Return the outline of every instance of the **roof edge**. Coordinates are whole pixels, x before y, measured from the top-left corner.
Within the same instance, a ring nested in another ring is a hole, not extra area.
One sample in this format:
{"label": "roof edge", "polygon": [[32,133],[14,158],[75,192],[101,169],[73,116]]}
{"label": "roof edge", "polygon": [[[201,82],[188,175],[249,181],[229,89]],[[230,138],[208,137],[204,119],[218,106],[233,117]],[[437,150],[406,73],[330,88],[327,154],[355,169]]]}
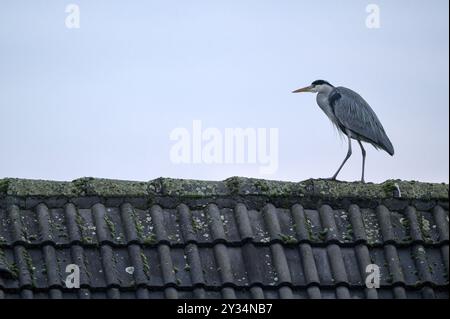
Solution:
{"label": "roof edge", "polygon": [[87,177],[68,182],[60,181],[36,180],[10,178],[0,179],[0,196],[11,196],[26,197],[30,196],[43,197],[70,197],[89,196],[112,197],[149,197],[156,196],[189,197],[193,198],[227,196],[233,195],[248,196],[289,197],[316,197],[333,199],[352,198],[373,199],[375,200],[393,198],[424,200],[449,200],[449,185],[444,183],[427,183],[414,181],[388,180],[379,184],[370,183],[333,181],[321,179],[311,179],[299,182],[289,182],[237,177],[232,177],[222,181],[210,181],[164,178],[159,178],[146,182],[106,179]]}

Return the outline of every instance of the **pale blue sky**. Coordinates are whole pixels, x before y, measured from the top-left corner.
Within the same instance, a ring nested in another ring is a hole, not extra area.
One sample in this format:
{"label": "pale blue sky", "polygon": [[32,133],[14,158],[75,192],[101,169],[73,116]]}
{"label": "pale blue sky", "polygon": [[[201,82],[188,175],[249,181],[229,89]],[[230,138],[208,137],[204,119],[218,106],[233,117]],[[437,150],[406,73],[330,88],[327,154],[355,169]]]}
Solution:
{"label": "pale blue sky", "polygon": [[[325,79],[336,85],[348,86],[358,92],[370,103],[382,122],[396,149],[394,158],[367,145],[368,154],[366,180],[376,182],[392,178],[438,182],[449,182],[449,64],[448,0],[347,1],[251,0],[94,1],[0,0],[0,177],[12,177],[69,180],[83,176],[141,180],[148,180],[161,176],[218,180],[237,175],[296,181],[305,179],[331,176],[346,154],[346,147],[316,103],[313,95],[294,95],[289,92],[318,79]],[[194,119],[202,120],[204,126],[222,129],[227,127],[280,128],[279,170],[275,175],[261,176],[257,165],[176,165],[169,162],[170,132],[177,127],[191,128]],[[358,180],[360,176],[361,155],[355,143],[354,154],[340,175],[340,179]],[[70,3],[79,4],[81,12],[81,29],[65,28],[65,6]],[[381,7],[381,29],[369,29],[365,27],[366,6],[374,2]]]}

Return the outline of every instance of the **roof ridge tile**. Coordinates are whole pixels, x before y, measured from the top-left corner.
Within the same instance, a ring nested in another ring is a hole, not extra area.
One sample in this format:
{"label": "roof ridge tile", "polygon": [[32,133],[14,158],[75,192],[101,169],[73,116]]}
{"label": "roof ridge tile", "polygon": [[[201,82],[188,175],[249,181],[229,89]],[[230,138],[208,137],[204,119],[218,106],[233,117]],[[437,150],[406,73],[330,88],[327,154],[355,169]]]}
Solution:
{"label": "roof ridge tile", "polygon": [[[320,179],[313,179],[297,182],[278,181],[249,178],[234,177],[221,181],[208,181],[165,178],[158,178],[148,182],[104,179],[88,177],[77,179],[71,182],[59,181],[37,180],[10,178],[0,179],[0,195],[24,197],[37,196],[43,197],[62,196],[69,197],[89,196],[112,197],[146,197],[150,199],[154,197],[163,196],[191,197],[226,196],[247,196],[252,195],[265,196],[273,198],[281,197],[320,198],[331,200],[339,198],[378,200],[382,199],[401,200],[407,199],[424,200],[449,200],[449,185],[444,183],[428,183],[412,181],[388,180],[379,184],[369,183],[332,181]],[[397,186],[401,189],[402,197],[396,196]]]}

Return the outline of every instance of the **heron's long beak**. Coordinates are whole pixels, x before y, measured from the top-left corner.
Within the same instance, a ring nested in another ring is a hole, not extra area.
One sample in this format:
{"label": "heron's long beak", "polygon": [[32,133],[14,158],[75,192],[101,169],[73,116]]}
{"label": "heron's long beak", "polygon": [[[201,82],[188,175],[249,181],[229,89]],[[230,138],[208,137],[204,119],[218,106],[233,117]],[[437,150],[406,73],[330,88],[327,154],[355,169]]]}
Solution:
{"label": "heron's long beak", "polygon": [[305,87],[294,91],[291,93],[298,93],[307,92],[311,92],[312,86],[307,86],[309,87]]}

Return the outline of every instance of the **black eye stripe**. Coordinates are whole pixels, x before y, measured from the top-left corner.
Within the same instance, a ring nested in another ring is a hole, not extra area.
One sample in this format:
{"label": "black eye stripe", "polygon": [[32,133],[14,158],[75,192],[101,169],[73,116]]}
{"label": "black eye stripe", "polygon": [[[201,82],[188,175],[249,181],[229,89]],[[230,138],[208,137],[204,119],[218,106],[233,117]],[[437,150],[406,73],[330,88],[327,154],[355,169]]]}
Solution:
{"label": "black eye stripe", "polygon": [[312,83],[313,86],[326,84],[330,86],[332,86],[329,82],[322,80],[317,80],[313,82]]}

